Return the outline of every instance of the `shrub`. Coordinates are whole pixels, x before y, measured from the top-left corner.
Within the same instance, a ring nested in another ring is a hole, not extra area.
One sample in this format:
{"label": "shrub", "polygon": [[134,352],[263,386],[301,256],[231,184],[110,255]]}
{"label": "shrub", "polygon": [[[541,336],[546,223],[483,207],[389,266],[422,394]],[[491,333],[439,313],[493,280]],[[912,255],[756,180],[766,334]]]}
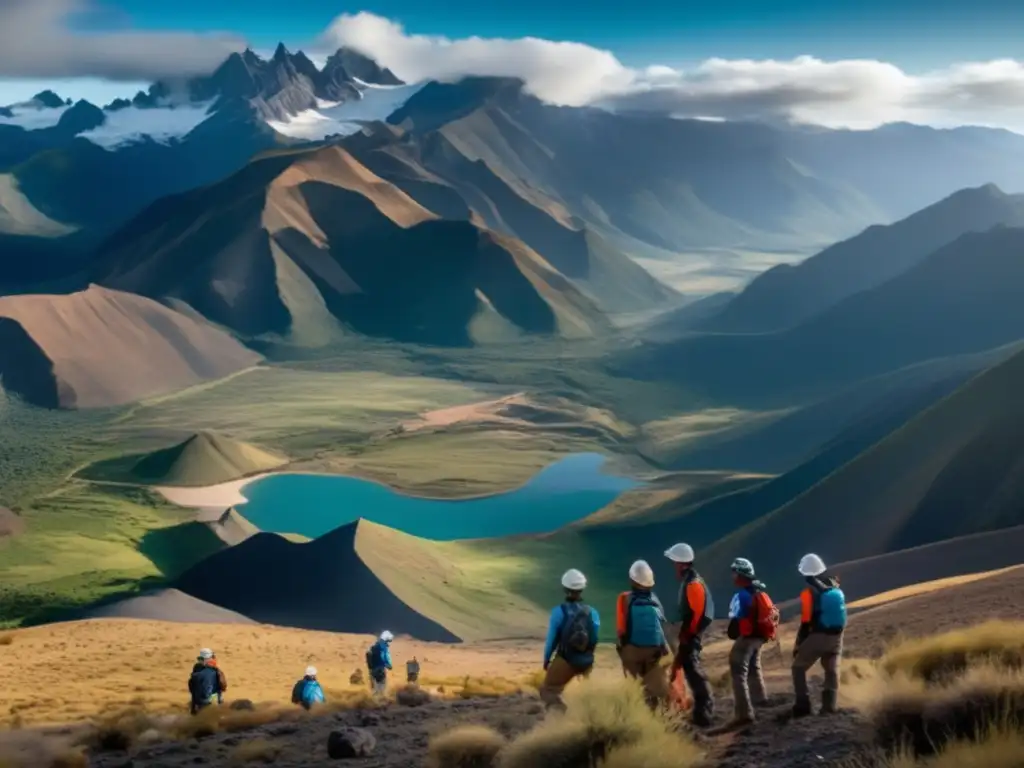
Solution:
{"label": "shrub", "polygon": [[923,758],[916,758],[911,754],[903,753],[892,758],[885,763],[886,768],[1020,768],[1024,763],[1024,731],[1011,727],[998,727],[990,729],[979,741],[954,741],[947,744],[938,754]]}
{"label": "shrub", "polygon": [[14,635],[7,633],[3,634],[0,634],[0,646],[8,646],[12,644],[14,640]]}
{"label": "shrub", "polygon": [[640,683],[633,680],[600,681],[588,680],[572,689],[567,696],[567,711],[563,714],[552,714],[536,727],[516,739],[501,753],[497,764],[501,768],[588,768],[596,764],[621,766],[641,765],[645,768],[689,768],[700,764],[703,756],[696,745],[681,733],[669,717],[651,711],[646,704]]}
{"label": "shrub", "polygon": [[395,696],[396,701],[399,705],[413,707],[420,706],[430,703],[432,699],[431,695],[426,691],[416,685],[410,684],[396,691]]}
{"label": "shrub", "polygon": [[962,673],[971,666],[991,664],[1018,670],[1024,665],[1024,622],[993,621],[975,626],[923,638],[904,640],[891,647],[881,660],[881,666],[890,676],[900,673],[929,682],[937,682]]}
{"label": "shrub", "polygon": [[506,744],[505,738],[490,728],[478,725],[467,725],[457,727],[432,739],[429,745],[427,765],[431,768],[490,768],[494,765],[499,753]]}
{"label": "shrub", "polygon": [[259,762],[272,763],[277,757],[282,748],[266,739],[255,739],[241,744],[232,751],[231,756],[232,760],[239,762]]}
{"label": "shrub", "polygon": [[362,686],[366,684],[366,680],[364,673],[362,669],[356,669],[350,676],[349,681],[351,685],[356,686]]}
{"label": "shrub", "polygon": [[935,754],[951,741],[980,739],[993,728],[1024,721],[1024,672],[1008,673],[1004,668],[990,666],[975,669],[941,687],[927,686],[920,680],[907,679],[891,681],[886,692],[874,706],[871,715],[877,741],[885,750],[920,756]]}
{"label": "shrub", "polygon": [[125,710],[108,715],[96,722],[95,729],[88,734],[83,741],[84,745],[96,751],[127,751],[134,745],[140,734],[153,728],[153,722],[149,715],[139,708],[130,708]]}

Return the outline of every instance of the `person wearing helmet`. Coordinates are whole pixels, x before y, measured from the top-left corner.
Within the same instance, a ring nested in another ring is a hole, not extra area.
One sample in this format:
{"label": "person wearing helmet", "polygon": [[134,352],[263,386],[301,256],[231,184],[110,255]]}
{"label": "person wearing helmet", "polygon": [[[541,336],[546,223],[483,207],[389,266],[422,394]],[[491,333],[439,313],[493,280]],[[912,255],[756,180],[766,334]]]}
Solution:
{"label": "person wearing helmet", "polygon": [[584,603],[582,597],[587,581],[583,573],[575,569],[571,569],[562,576],[561,582],[565,595],[564,601],[552,610],[544,650],[543,664],[545,678],[540,690],[541,699],[549,709],[565,710],[562,694],[567,684],[577,677],[589,675],[592,670],[600,625],[600,619],[597,610]]}
{"label": "person wearing helmet", "polygon": [[374,695],[382,695],[386,692],[387,673],[393,669],[390,648],[394,635],[389,631],[385,630],[367,652],[366,658],[369,675],[373,689]]}
{"label": "person wearing helmet", "polygon": [[190,711],[193,715],[215,702],[220,705],[223,701],[223,695],[227,689],[227,683],[226,676],[219,666],[215,654],[209,648],[202,648],[199,653],[197,660],[193,667],[188,683],[188,688],[190,695]]}
{"label": "person wearing helmet", "polygon": [[703,635],[714,619],[714,604],[711,593],[703,579],[694,568],[695,553],[688,544],[679,543],[666,550],[665,555],[674,564],[680,584],[678,603],[680,626],[678,638],[678,647],[670,675],[672,679],[682,671],[693,698],[692,722],[699,727],[711,727],[714,710],[714,701],[710,684],[702,665]]}
{"label": "person wearing helmet", "polygon": [[829,575],[824,560],[814,553],[803,556],[797,569],[808,585],[801,593],[801,623],[795,643],[792,670],[795,698],[793,717],[802,717],[813,713],[807,681],[807,670],[819,661],[825,673],[822,695],[821,714],[836,713],[839,685],[839,671],[847,616],[845,598],[837,579]]}
{"label": "person wearing helmet", "polygon": [[661,659],[670,653],[664,630],[666,619],[662,605],[653,591],[655,580],[654,574],[647,561],[637,560],[629,569],[630,590],[621,594],[617,601],[617,649],[625,674],[642,681],[647,702],[654,709],[669,696],[668,683],[665,671],[661,666]]}
{"label": "person wearing helmet", "polygon": [[407,680],[407,684],[413,685],[418,684],[418,682],[420,671],[420,665],[415,655],[411,660],[406,663]]}
{"label": "person wearing helmet", "polygon": [[[734,643],[729,655],[729,662],[734,698],[734,716],[726,728],[740,727],[755,722],[755,707],[767,703],[767,697],[761,662],[761,653],[764,643],[776,637],[771,625],[778,626],[778,613],[767,594],[764,584],[757,580],[753,564],[745,558],[737,558],[732,564],[733,579],[737,589],[730,602],[728,636]],[[769,612],[773,612],[773,616],[765,616]]]}
{"label": "person wearing helmet", "polygon": [[307,666],[304,675],[293,687],[291,699],[292,703],[299,705],[309,711],[314,705],[323,704],[325,700],[323,689],[317,678],[317,669],[313,666]]}

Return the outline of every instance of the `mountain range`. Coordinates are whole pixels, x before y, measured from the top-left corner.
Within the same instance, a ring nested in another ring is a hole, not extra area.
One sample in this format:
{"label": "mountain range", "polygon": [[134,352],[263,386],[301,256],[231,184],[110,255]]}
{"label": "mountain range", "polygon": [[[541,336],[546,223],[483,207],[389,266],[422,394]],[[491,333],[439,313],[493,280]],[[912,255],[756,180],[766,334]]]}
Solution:
{"label": "mountain range", "polygon": [[[892,222],[962,188],[995,183],[1011,192],[1023,191],[1024,137],[987,129],[938,130],[901,124],[863,132],[815,130],[744,123],[722,123],[552,106],[527,94],[519,80],[471,77],[458,82],[402,84],[394,74],[352,50],[340,49],[318,68],[308,56],[279,47],[268,60],[250,51],[231,55],[213,74],[188,81],[154,83],[148,90],[100,107],[82,101],[71,105],[52,92],[0,114],[0,190],[0,250],[15,255],[16,266],[0,274],[0,293],[57,285],[89,260],[98,244],[157,199],[225,179],[260,152],[351,136],[378,120],[398,127],[434,165],[456,152],[462,195],[481,172],[493,174],[524,197],[539,193],[591,239],[634,257],[661,260],[703,251],[741,261],[744,250],[777,253],[777,260],[854,235],[868,226]],[[716,266],[724,275],[747,274],[741,266]],[[454,168],[440,174],[452,184]]]}

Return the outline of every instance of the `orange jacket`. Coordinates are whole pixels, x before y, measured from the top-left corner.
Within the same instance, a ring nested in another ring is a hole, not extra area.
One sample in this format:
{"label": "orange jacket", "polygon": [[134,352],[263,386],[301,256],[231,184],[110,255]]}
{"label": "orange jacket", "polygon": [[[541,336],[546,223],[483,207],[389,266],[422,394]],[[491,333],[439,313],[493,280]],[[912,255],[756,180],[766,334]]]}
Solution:
{"label": "orange jacket", "polygon": [[693,572],[683,584],[680,590],[679,605],[681,623],[680,632],[680,638],[694,637],[703,631],[713,618],[713,607],[709,603],[709,597],[706,585],[697,573]]}

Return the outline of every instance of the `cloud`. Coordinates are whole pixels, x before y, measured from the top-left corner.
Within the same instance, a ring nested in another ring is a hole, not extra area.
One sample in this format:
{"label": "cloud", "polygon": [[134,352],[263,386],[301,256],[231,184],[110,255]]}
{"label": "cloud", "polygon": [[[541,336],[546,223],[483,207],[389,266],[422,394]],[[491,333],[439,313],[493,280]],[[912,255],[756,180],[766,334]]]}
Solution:
{"label": "cloud", "polygon": [[0,77],[30,78],[95,77],[121,81],[152,80],[167,77],[195,75],[212,71],[231,51],[244,49],[244,41],[232,36],[165,32],[153,33],[129,30],[104,32],[77,31],[71,28],[70,23],[75,17],[86,16],[96,10],[89,0],[0,0]]}
{"label": "cloud", "polygon": [[971,123],[1024,129],[1024,63],[1008,60],[955,64],[945,69],[913,75],[890,63],[873,60],[826,61],[807,55],[786,61],[710,59],[693,68],[679,69],[657,64],[640,69],[626,67],[612,53],[579,43],[536,39],[452,38],[409,34],[398,23],[365,12],[337,17],[324,34],[325,45],[351,47],[373,58],[409,82],[425,79],[454,80],[468,75],[517,77],[525,81],[528,91],[547,102],[569,106],[595,105],[609,108],[707,118],[780,120],[837,127],[871,128],[887,122],[906,121],[943,126]]}
{"label": "cloud", "polygon": [[589,103],[603,94],[628,89],[635,74],[622,65],[613,54],[579,43],[526,38],[512,40],[474,37],[457,40],[436,36],[410,35],[397,23],[366,12],[339,16],[325,32],[325,41],[332,47],[346,46],[371,57],[403,79],[410,82],[429,79],[447,81],[470,75],[516,77],[525,81],[532,93],[547,101],[563,105],[579,106]]}

